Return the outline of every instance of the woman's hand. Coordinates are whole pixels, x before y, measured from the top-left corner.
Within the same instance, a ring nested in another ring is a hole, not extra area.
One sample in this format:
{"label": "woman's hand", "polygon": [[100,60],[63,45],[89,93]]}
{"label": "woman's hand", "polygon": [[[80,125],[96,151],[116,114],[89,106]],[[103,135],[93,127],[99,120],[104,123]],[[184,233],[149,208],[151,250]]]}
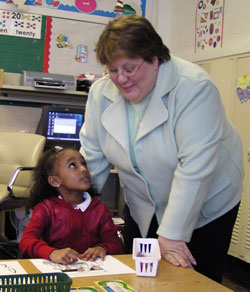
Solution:
{"label": "woman's hand", "polygon": [[64,249],[57,249],[51,252],[49,258],[52,261],[56,263],[66,264],[70,264],[77,261],[80,255],[79,253],[74,250],[70,248],[66,248]]}
{"label": "woman's hand", "polygon": [[187,246],[185,242],[176,240],[173,240],[167,239],[159,235],[158,239],[160,247],[162,257],[167,261],[172,264],[176,266],[180,266],[184,267],[193,268],[192,266],[197,264],[195,260]]}
{"label": "woman's hand", "polygon": [[104,261],[105,254],[106,256],[106,251],[103,247],[99,246],[91,248],[89,248],[82,254],[81,254],[79,258],[83,260],[88,260],[93,261],[98,257],[100,257],[102,261],[103,259]]}

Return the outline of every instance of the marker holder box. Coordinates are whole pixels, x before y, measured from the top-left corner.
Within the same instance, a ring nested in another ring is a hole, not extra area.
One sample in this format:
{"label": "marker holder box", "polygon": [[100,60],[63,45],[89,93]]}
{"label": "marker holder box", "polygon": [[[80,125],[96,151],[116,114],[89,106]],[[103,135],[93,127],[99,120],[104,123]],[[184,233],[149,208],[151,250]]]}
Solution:
{"label": "marker holder box", "polygon": [[158,267],[158,263],[161,258],[161,255],[158,240],[153,238],[134,238],[133,243],[133,259],[135,260],[136,274],[138,276],[144,276],[155,277],[157,272]]}

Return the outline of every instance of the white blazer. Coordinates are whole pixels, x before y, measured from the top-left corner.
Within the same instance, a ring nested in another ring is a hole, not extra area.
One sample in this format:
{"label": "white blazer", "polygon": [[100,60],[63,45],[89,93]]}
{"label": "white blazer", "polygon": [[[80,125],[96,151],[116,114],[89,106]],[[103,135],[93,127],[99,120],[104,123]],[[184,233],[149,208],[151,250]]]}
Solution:
{"label": "white blazer", "polygon": [[242,145],[238,134],[233,126],[227,121],[218,91],[207,74],[198,66],[173,56],[170,61],[166,62],[160,66],[156,84],[135,140],[135,154],[137,164],[142,171],[139,175],[133,168],[130,157],[128,125],[125,100],[108,76],[103,77],[92,85],[87,102],[85,121],[80,133],[81,145],[80,151],[84,156],[91,174],[92,182],[100,192],[108,176],[111,163],[117,167],[121,185],[124,189],[126,202],[129,207],[132,216],[139,226],[142,236],[146,237],[152,217],[155,213],[159,223],[158,234],[169,239],[189,241],[194,229],[203,226],[224,214],[235,206],[241,199],[243,174],[242,157]]}

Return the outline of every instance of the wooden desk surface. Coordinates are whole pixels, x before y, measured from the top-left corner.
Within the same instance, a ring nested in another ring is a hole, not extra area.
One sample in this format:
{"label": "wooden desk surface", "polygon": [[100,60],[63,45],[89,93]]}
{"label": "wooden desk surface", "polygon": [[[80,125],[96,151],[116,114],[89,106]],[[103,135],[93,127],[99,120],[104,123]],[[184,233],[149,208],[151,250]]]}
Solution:
{"label": "wooden desk surface", "polygon": [[[94,282],[106,280],[122,280],[138,292],[211,292],[227,292],[233,291],[217,283],[198,273],[193,270],[174,266],[162,259],[158,265],[157,277],[139,277],[134,274],[128,274],[104,276],[98,276],[77,278],[73,278],[72,287],[87,286],[94,286],[99,291],[103,291],[96,286]],[[19,262],[28,273],[41,273],[29,260],[19,260]],[[134,269],[135,269],[135,264],[132,255],[118,255],[114,257],[121,261],[125,264]]]}

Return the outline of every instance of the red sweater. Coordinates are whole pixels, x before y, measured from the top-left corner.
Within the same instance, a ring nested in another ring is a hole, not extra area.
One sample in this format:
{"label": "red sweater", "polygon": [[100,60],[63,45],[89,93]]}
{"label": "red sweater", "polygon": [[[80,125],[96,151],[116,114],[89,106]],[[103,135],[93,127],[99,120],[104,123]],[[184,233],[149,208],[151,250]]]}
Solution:
{"label": "red sweater", "polygon": [[79,209],[74,209],[69,203],[62,199],[55,197],[43,201],[35,206],[29,223],[25,229],[19,245],[21,252],[26,256],[33,258],[43,258],[48,259],[51,252],[56,249],[71,248],[82,254],[86,250],[90,247],[101,246],[106,249],[106,254],[122,254],[123,250],[118,238],[117,233],[118,228],[114,224],[109,211],[106,205],[96,198],[92,198],[91,202],[87,209],[83,212]]}

